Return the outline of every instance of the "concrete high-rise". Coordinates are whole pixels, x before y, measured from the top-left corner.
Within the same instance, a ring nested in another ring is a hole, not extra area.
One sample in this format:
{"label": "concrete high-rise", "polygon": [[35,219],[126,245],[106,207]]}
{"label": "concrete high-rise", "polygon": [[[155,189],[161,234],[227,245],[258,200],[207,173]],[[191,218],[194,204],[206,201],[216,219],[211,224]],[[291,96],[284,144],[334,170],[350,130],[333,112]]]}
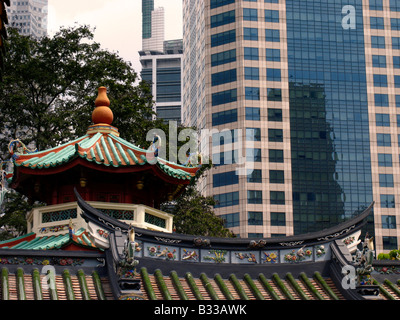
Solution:
{"label": "concrete high-rise", "polygon": [[7,13],[9,22],[9,26],[17,28],[21,35],[30,35],[35,38],[39,38],[47,35],[48,15],[48,0],[26,0],[24,1],[10,1],[10,7],[7,8]]}
{"label": "concrete high-rise", "polygon": [[[202,141],[202,147],[223,145],[212,156],[216,166],[208,175],[202,186],[204,192],[217,200],[216,212],[236,234],[245,237],[269,237],[316,231],[336,224],[359,212],[374,201],[374,226],[369,231],[374,233],[377,251],[398,248],[400,237],[400,215],[397,209],[400,205],[400,111],[400,0],[246,0],[183,0],[184,57],[183,64],[183,124],[214,131],[212,141]],[[239,164],[226,161],[228,143],[234,160],[242,151],[254,168],[247,176],[235,174]],[[231,142],[224,139],[223,129],[233,133]]]}
{"label": "concrete high-rise", "polygon": [[181,93],[182,95],[181,76],[183,48],[182,39],[164,41],[164,8],[158,8],[154,9],[154,0],[142,0],[142,18],[143,22],[142,33],[142,49],[139,53],[142,67],[141,78],[150,84],[155,103],[154,108],[157,117],[169,121],[175,121],[180,124],[181,122]]}

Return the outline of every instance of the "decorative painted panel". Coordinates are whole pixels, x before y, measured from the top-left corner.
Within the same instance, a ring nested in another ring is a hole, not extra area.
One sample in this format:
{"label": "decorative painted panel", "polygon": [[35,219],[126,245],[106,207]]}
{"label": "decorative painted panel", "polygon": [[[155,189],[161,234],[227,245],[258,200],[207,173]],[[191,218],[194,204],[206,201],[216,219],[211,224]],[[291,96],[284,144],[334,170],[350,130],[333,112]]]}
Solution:
{"label": "decorative painted panel", "polygon": [[261,254],[261,263],[270,264],[274,264],[279,262],[279,251],[277,250],[273,251],[262,251]]}
{"label": "decorative painted panel", "polygon": [[179,248],[161,245],[155,245],[147,243],[145,245],[144,252],[144,256],[147,257],[155,258],[170,261],[175,261],[179,260]]}
{"label": "decorative painted panel", "polygon": [[243,264],[244,263],[255,264],[260,263],[260,252],[256,251],[245,252],[241,251],[233,251],[232,254],[232,263],[239,263]]}
{"label": "decorative painted panel", "polygon": [[230,252],[226,250],[214,249],[202,249],[201,252],[201,262],[214,263],[229,263],[230,261]]}

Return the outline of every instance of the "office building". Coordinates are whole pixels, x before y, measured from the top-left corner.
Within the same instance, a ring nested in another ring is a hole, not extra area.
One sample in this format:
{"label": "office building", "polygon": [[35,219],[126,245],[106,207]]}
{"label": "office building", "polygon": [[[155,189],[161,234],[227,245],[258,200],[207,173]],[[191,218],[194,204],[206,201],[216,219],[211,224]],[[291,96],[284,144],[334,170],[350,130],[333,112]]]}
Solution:
{"label": "office building", "polygon": [[142,49],[139,53],[142,67],[141,74],[141,78],[150,84],[153,97],[155,102],[154,109],[157,118],[161,118],[167,121],[176,121],[179,125],[181,122],[181,97],[182,93],[181,78],[183,47],[182,39],[164,41],[164,8],[158,8],[154,9],[154,0],[142,0],[142,17],[143,21],[142,36]]}
{"label": "office building", "polygon": [[213,195],[217,201],[216,212],[223,217],[234,232],[243,237],[269,237],[304,233],[323,229],[355,216],[374,201],[374,224],[369,230],[374,234],[377,251],[397,249],[399,244],[400,171],[399,155],[400,133],[400,1],[392,0],[303,0],[183,0],[184,33],[183,90],[183,123],[205,129],[214,129],[213,142],[202,140],[203,151],[207,144],[220,144],[218,133],[225,129],[235,133],[233,141],[243,141],[241,145],[231,143],[232,155],[237,156],[242,151],[254,167],[247,176],[235,174],[240,165],[227,161],[226,143],[213,154],[214,162],[219,163],[209,174],[202,187],[207,195]]}
{"label": "office building", "polygon": [[10,1],[10,7],[7,8],[8,19],[9,21],[9,25],[18,29],[21,35],[30,35],[35,38],[39,38],[47,35],[48,15],[48,0],[27,0],[25,1]]}

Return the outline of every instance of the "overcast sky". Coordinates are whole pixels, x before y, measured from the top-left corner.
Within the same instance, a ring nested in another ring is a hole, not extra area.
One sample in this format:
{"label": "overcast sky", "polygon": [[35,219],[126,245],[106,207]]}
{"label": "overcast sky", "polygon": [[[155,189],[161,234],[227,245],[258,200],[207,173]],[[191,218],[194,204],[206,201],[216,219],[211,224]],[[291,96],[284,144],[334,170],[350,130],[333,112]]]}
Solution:
{"label": "overcast sky", "polygon": [[[70,26],[86,24],[96,28],[95,33],[95,41],[100,43],[104,49],[116,52],[127,61],[131,61],[135,70],[139,73],[141,69],[138,52],[141,48],[142,42],[141,37],[142,27],[141,6],[142,0],[70,0],[66,1],[60,0],[49,0],[48,31],[50,35],[54,34],[61,26]],[[155,0],[155,7],[164,7],[165,15],[165,40],[182,39],[182,0]]]}

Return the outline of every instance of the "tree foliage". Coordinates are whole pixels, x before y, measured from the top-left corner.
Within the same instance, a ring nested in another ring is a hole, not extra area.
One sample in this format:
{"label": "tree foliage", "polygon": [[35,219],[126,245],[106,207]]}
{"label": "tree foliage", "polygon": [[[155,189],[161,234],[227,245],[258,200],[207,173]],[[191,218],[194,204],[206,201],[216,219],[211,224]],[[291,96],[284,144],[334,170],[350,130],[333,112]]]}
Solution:
{"label": "tree foliage", "polygon": [[201,194],[196,187],[198,180],[202,178],[206,171],[212,167],[212,164],[202,166],[190,184],[179,198],[172,204],[165,204],[165,207],[171,206],[172,210],[169,211],[174,215],[174,228],[177,233],[194,235],[226,238],[235,236],[230,230],[225,227],[223,219],[215,215],[213,207],[216,203],[214,197],[206,197]]}
{"label": "tree foliage", "polygon": [[0,82],[1,130],[6,135],[0,139],[1,151],[6,152],[6,146],[11,139],[21,137],[26,145],[33,143],[38,150],[44,150],[85,134],[87,128],[91,123],[91,118],[98,87],[103,86],[107,87],[108,93],[115,119],[113,125],[119,128],[127,140],[143,143],[143,133],[152,127],[162,125],[160,121],[156,122],[152,121],[153,112],[152,108],[153,104],[150,88],[146,83],[138,80],[137,74],[132,68],[131,63],[125,61],[115,53],[102,49],[99,44],[93,41],[94,32],[87,25],[71,28],[62,28],[52,37],[44,37],[38,40],[18,34],[17,30],[9,28],[9,39],[6,43],[6,51],[4,79]]}

